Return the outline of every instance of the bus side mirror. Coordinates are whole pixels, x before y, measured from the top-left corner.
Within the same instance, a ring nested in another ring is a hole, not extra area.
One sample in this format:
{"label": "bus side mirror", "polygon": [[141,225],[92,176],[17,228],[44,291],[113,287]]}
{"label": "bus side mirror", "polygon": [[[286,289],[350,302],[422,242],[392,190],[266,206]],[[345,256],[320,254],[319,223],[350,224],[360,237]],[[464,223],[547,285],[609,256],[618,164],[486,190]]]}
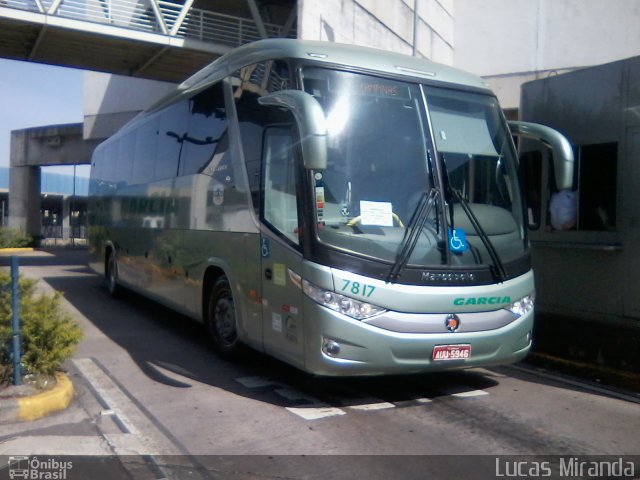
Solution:
{"label": "bus side mirror", "polygon": [[306,169],[325,170],[327,166],[327,133],[326,118],[322,108],[316,99],[306,92],[297,90],[283,90],[269,94],[258,99],[259,105],[283,107],[291,111],[297,123],[301,138],[302,146],[303,164]]}
{"label": "bus side mirror", "polygon": [[570,143],[562,134],[551,128],[538,124],[527,122],[513,121],[509,121],[509,127],[512,135],[520,136],[540,141],[553,150],[553,156],[556,185],[559,190],[566,189],[571,189],[573,185],[574,159],[573,152]]}

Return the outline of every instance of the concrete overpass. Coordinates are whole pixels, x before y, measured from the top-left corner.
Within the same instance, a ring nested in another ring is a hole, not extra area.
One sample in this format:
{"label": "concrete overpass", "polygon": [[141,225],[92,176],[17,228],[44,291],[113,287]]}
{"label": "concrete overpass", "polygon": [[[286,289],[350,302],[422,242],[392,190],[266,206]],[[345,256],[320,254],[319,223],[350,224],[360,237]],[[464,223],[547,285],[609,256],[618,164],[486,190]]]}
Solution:
{"label": "concrete overpass", "polygon": [[297,0],[0,0],[0,57],[64,66],[178,83],[230,49],[245,43],[267,37],[296,37]]}

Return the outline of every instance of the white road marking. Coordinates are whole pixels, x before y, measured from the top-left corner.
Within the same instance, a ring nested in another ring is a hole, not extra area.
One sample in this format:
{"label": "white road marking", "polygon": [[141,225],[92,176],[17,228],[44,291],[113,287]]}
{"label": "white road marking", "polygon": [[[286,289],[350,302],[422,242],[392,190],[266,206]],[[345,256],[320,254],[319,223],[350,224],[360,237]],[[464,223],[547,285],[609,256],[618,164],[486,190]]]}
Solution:
{"label": "white road marking", "polygon": [[462,392],[450,394],[450,396],[452,396],[458,398],[464,398],[477,397],[482,396],[489,395],[489,393],[483,390],[474,390],[470,391]]}
{"label": "white road marking", "polygon": [[[330,405],[299,390],[267,377],[258,376],[237,377],[235,381],[250,389],[255,389],[269,387],[274,387],[273,392],[290,401],[297,402],[305,402],[309,405],[290,407],[285,407],[286,410],[306,420],[315,420],[336,416],[347,415],[345,409],[360,411],[376,411],[397,408],[398,405],[375,398],[366,397],[346,398],[340,398],[335,401],[340,404],[340,408]],[[472,390],[458,393],[450,393],[442,392],[446,395],[458,398],[468,398],[488,395],[488,392],[481,390]],[[408,403],[427,404],[433,402],[431,398],[417,396]],[[400,402],[401,406],[405,406],[408,402]]]}
{"label": "white road marking", "polygon": [[346,415],[345,411],[338,408],[327,405],[328,406],[308,407],[286,407],[286,410],[306,420],[315,420],[323,418],[331,417],[335,416]]}
{"label": "white road marking", "polygon": [[367,403],[361,403],[353,405],[349,405],[348,409],[349,408],[354,410],[367,411],[383,410],[386,409],[394,408],[397,406],[392,403],[381,401],[375,401],[377,400],[369,401],[372,399],[366,399]]}
{"label": "white road marking", "polygon": [[122,423],[126,428],[128,433],[135,434],[139,433],[137,429],[131,421],[128,416],[120,407],[131,404],[131,401],[99,367],[95,363],[91,358],[72,359],[74,364],[85,378],[90,382],[92,386],[109,408],[104,410],[110,410]]}
{"label": "white road marking", "polygon": [[126,434],[104,435],[111,448],[113,453],[120,455],[178,455],[182,454],[135,404],[91,358],[79,358],[71,360],[96,393],[106,405],[104,410],[113,413],[127,430]]}

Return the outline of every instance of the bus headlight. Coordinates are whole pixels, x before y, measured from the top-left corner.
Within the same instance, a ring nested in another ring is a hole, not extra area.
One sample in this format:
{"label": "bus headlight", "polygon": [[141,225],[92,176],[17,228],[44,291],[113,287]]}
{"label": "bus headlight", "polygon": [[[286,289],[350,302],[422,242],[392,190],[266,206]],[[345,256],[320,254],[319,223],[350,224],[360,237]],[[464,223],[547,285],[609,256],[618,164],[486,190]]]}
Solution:
{"label": "bus headlight", "polygon": [[513,303],[508,307],[507,307],[516,317],[520,317],[528,313],[533,310],[535,297],[535,292],[532,293]]}
{"label": "bus headlight", "polygon": [[335,292],[323,289],[303,279],[302,284],[304,293],[317,303],[333,310],[339,312],[356,319],[361,320],[375,316],[386,311],[386,309],[339,294]]}

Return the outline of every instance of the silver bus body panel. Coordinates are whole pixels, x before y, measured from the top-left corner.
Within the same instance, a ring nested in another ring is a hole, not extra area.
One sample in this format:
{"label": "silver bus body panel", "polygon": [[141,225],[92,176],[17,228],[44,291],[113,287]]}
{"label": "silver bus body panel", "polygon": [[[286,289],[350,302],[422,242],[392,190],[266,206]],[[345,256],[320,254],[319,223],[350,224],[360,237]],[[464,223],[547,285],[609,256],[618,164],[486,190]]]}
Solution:
{"label": "silver bus body panel", "polygon": [[424,59],[360,46],[329,42],[283,39],[267,39],[244,45],[221,57],[182,83],[178,89],[183,92],[191,92],[203,86],[216,82],[242,67],[267,60],[282,58],[292,58],[312,60],[317,63],[378,72],[381,74],[448,83],[453,85],[479,89],[490,92],[488,86],[480,77],[461,70]]}
{"label": "silver bus body panel", "polygon": [[[386,309],[408,313],[458,313],[491,311],[508,306],[512,303],[534,292],[534,284],[532,271],[513,279],[500,283],[490,285],[470,286],[461,287],[457,286],[429,286],[393,284],[349,272],[339,270],[332,269],[335,291]],[[348,287],[355,282],[375,288],[371,295],[354,294]]]}
{"label": "silver bus body panel", "polygon": [[[371,319],[364,320],[364,323],[384,329],[401,333],[449,333],[442,314],[432,313],[423,314],[388,311]],[[455,331],[458,333],[477,332],[497,329],[506,326],[517,318],[512,312],[503,309],[493,311],[456,314],[460,322],[460,327]]]}
{"label": "silver bus body panel", "polygon": [[[370,375],[412,373],[461,369],[510,363],[523,359],[529,351],[531,344],[531,333],[533,326],[533,311],[498,329],[486,331],[465,333],[415,334],[392,332],[352,319],[321,306],[306,297],[304,306],[305,316],[309,321],[307,326],[305,370],[320,375]],[[471,345],[471,357],[463,360],[433,361],[432,354],[434,347],[441,345],[461,345]],[[322,352],[321,345],[326,339],[339,343],[341,347],[339,356],[330,357]]]}

